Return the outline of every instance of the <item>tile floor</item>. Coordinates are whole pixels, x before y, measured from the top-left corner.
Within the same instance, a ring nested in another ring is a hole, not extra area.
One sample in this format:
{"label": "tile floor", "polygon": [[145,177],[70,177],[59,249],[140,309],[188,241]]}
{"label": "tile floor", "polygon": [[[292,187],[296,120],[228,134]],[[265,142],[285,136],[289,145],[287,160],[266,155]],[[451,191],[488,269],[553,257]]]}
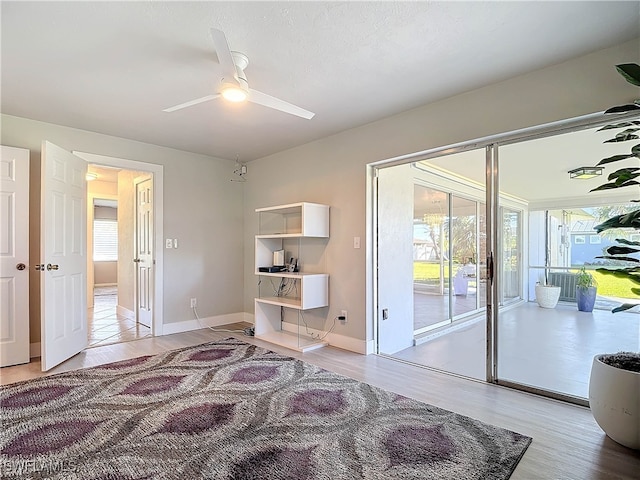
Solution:
{"label": "tile floor", "polygon": [[151,336],[151,329],[147,326],[137,323],[134,319],[121,315],[117,313],[117,295],[112,287],[96,287],[95,292],[93,308],[88,309],[88,346],[93,347],[129,341]]}

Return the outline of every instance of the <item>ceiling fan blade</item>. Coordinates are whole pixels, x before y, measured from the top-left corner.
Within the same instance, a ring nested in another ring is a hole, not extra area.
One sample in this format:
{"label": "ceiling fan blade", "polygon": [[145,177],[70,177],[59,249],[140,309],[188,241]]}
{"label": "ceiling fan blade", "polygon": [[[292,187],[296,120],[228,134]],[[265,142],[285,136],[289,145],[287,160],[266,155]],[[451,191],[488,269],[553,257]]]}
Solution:
{"label": "ceiling fan blade", "polygon": [[170,113],[175,111],[181,109],[188,107],[214,99],[220,96],[220,94],[214,94],[196,99],[177,105],[165,109],[162,111]]}
{"label": "ceiling fan blade", "polygon": [[224,76],[230,79],[234,78],[236,75],[236,67],[232,57],[231,53],[225,34],[220,30],[213,28],[210,30],[213,41],[214,47],[219,61],[223,69]]}
{"label": "ceiling fan blade", "polygon": [[274,97],[253,89],[249,89],[249,101],[271,108],[293,115],[308,119],[310,119],[316,114],[280,99]]}

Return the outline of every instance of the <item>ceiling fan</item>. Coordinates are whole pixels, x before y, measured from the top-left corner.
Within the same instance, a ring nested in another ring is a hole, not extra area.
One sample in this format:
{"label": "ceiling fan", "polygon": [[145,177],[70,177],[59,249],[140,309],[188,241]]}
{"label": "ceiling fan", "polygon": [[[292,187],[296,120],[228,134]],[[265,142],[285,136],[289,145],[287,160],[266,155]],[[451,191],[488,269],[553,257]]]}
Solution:
{"label": "ceiling fan", "polygon": [[236,102],[248,101],[307,119],[311,119],[315,114],[302,108],[277,98],[253,89],[249,88],[244,69],[248,66],[249,60],[247,56],[239,52],[230,51],[225,34],[220,30],[211,27],[211,33],[216,53],[223,71],[216,93],[199,98],[164,109],[163,112],[172,112],[217,98],[221,96],[229,101]]}

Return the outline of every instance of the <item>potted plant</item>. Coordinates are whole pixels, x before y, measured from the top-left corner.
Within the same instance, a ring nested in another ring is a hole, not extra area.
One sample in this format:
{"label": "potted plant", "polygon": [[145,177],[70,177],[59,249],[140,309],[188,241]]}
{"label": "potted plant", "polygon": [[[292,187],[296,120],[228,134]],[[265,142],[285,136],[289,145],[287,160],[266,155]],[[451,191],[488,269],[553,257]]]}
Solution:
{"label": "potted plant", "polygon": [[[589,386],[589,404],[595,420],[610,438],[627,447],[640,450],[640,352],[621,352],[614,354],[604,354],[596,355],[593,360]],[[640,297],[640,261],[637,257],[640,252],[640,242],[623,239],[615,239],[618,244],[607,248],[605,256],[597,257],[615,261],[625,265],[597,268],[597,272],[626,280],[632,285],[631,292]],[[637,195],[639,182],[635,179],[640,176],[640,167],[619,168],[608,176],[608,182],[592,190],[605,190],[633,186]],[[614,228],[632,228],[640,232],[640,208],[624,214],[614,216],[594,228],[599,233]],[[632,120],[605,126],[599,130],[624,129],[607,143],[634,141],[640,139],[636,132],[640,131],[640,121]],[[619,73],[630,83],[640,87],[640,66],[636,64],[625,64],[616,66]],[[601,160],[597,165],[604,165],[635,157],[640,158],[640,143],[636,143],[628,154],[615,155]],[[633,103],[611,108],[604,113],[619,113],[636,112],[640,114],[640,100]],[[638,306],[634,303],[628,302],[613,309],[612,313],[628,310]]]}
{"label": "potted plant", "polygon": [[595,304],[597,289],[595,280],[592,274],[586,271],[584,265],[576,275],[576,298],[578,310],[584,312],[592,312]]}

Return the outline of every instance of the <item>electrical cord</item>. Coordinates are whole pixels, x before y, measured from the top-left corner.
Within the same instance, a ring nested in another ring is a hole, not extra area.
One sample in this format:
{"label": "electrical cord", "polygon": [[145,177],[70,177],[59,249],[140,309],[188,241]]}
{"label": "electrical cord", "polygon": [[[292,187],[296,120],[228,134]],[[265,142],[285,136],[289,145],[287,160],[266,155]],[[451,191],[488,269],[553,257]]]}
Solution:
{"label": "electrical cord", "polygon": [[[269,280],[275,297],[284,297],[289,296],[293,293],[297,294],[298,291],[296,279],[291,280],[284,277],[280,280],[278,287],[276,287],[271,278]],[[257,284],[260,285],[261,281]]]}
{"label": "electrical cord", "polygon": [[221,329],[208,326],[205,327],[202,323],[197,311],[195,305],[192,309],[195,317],[201,329],[202,328],[207,328],[212,331],[216,332],[235,333],[242,333],[246,336],[254,336],[255,332],[254,327],[248,327],[241,330],[225,329]]}
{"label": "electrical cord", "polygon": [[304,324],[307,335],[313,339],[319,340],[323,340],[328,334],[332,332],[335,327],[338,317],[337,315],[333,319],[333,323],[330,329],[323,334],[325,335],[315,334],[310,331],[308,326],[304,317],[304,313],[300,310],[300,315]]}

